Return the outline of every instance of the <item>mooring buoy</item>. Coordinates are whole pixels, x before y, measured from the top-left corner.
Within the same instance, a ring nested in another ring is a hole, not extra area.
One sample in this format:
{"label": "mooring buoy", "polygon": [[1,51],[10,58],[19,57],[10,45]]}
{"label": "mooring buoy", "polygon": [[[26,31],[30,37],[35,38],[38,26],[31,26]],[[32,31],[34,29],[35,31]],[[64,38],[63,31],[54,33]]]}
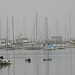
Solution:
{"label": "mooring buoy", "polygon": [[24,60],[28,62],[29,62],[30,64],[31,60],[30,58]]}
{"label": "mooring buoy", "polygon": [[43,59],[43,61],[52,61],[52,59],[50,58],[46,59]]}

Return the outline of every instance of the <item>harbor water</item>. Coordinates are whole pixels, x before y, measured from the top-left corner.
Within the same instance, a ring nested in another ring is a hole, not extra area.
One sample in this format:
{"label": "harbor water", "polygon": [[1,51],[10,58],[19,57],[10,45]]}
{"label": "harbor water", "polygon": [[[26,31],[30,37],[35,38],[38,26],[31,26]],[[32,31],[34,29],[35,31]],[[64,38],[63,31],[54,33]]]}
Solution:
{"label": "harbor water", "polygon": [[[7,50],[1,49],[0,52],[0,56],[2,56],[5,58],[3,59],[9,60],[11,60],[9,61],[13,64],[6,66],[1,66],[0,64],[0,75],[75,75],[75,48],[68,48],[64,49],[50,50],[29,50],[21,49],[11,50]],[[26,61],[26,59],[30,59],[31,60],[30,62]],[[45,60],[47,59],[53,59],[51,60]]]}

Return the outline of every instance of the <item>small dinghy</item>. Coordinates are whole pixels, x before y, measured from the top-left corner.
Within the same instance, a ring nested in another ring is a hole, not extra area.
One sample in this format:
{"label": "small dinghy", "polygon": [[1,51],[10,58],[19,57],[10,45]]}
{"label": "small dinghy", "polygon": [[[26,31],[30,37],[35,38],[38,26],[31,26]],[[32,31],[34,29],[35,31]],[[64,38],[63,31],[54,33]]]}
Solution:
{"label": "small dinghy", "polygon": [[0,56],[0,65],[8,65],[13,64],[9,61],[11,60],[5,60],[3,56]]}

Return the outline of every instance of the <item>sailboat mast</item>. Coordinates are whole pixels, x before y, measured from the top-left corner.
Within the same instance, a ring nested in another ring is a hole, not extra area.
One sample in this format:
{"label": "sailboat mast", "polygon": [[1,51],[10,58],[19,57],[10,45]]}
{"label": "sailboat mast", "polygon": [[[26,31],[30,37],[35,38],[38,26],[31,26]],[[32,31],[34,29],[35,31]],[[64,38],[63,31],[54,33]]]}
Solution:
{"label": "sailboat mast", "polygon": [[1,35],[1,18],[0,21],[0,40],[2,36]]}
{"label": "sailboat mast", "polygon": [[71,38],[71,10],[70,12],[70,40]]}
{"label": "sailboat mast", "polygon": [[1,38],[1,19],[0,21],[0,40]]}
{"label": "sailboat mast", "polygon": [[33,25],[33,29],[34,37],[34,43],[35,41],[35,22]]}
{"label": "sailboat mast", "polygon": [[25,17],[23,21],[24,23],[24,38],[26,34],[25,33]]}
{"label": "sailboat mast", "polygon": [[57,17],[55,15],[56,25],[56,36],[58,36],[58,28]]}
{"label": "sailboat mast", "polygon": [[48,40],[48,19],[46,15],[45,20],[45,39],[47,43]]}
{"label": "sailboat mast", "polygon": [[8,17],[7,19],[7,42],[8,40]]}
{"label": "sailboat mast", "polygon": [[14,24],[13,15],[12,18],[12,27],[13,39],[13,44],[14,42]]}
{"label": "sailboat mast", "polygon": [[38,39],[37,34],[37,10],[36,13],[36,43],[37,41],[37,37]]}

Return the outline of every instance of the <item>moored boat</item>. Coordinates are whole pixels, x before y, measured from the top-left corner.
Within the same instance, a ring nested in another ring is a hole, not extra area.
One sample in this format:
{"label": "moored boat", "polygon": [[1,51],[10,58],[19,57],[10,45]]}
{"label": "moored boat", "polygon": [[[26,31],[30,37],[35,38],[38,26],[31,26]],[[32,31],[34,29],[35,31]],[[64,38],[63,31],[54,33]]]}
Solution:
{"label": "moored boat", "polygon": [[9,45],[8,45],[3,48],[6,50],[14,50],[14,47]]}
{"label": "moored boat", "polygon": [[50,45],[45,45],[44,48],[46,50],[53,50],[57,49],[57,47],[53,45],[48,44]]}
{"label": "moored boat", "polygon": [[75,48],[75,40],[70,40],[66,45],[67,48]]}
{"label": "moored boat", "polygon": [[5,60],[3,56],[0,56],[0,65],[8,65],[13,64],[9,61],[11,60]]}

